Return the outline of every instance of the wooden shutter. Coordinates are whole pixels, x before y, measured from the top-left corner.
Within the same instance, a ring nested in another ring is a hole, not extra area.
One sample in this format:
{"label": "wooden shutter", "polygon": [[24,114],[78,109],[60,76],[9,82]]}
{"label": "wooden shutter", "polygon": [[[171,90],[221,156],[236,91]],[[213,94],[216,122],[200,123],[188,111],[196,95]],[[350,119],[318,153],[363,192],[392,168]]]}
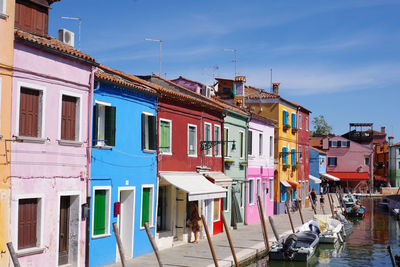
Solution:
{"label": "wooden shutter", "polygon": [[39,104],[40,92],[37,90],[33,90],[26,88],[21,88],[20,98],[19,133],[20,136],[38,137],[39,133],[38,129],[39,119]]}
{"label": "wooden shutter", "polygon": [[105,144],[109,146],[115,146],[115,141],[116,123],[116,107],[109,106],[105,106]]}
{"label": "wooden shutter", "polygon": [[93,117],[93,127],[92,131],[93,133],[92,140],[92,144],[93,146],[97,145],[98,139],[98,120],[99,108],[99,104],[95,104],[94,108]]}
{"label": "wooden shutter", "polygon": [[252,133],[253,133],[252,131],[248,131],[248,154],[251,155],[252,155]]}
{"label": "wooden shutter", "polygon": [[160,151],[163,152],[170,152],[170,123],[165,121],[161,121],[160,124],[160,134],[161,138],[160,143]]}
{"label": "wooden shutter", "polygon": [[292,165],[297,164],[296,151],[296,149],[292,149],[291,153],[292,155],[291,154],[292,160]]}
{"label": "wooden shutter", "polygon": [[[195,145],[196,147],[195,140],[195,128],[191,126],[189,126],[189,135],[188,150],[190,155],[194,155],[196,150]],[[192,148],[190,147],[191,145],[192,147]]]}
{"label": "wooden shutter", "polygon": [[141,132],[142,149],[142,150],[149,149],[146,146],[146,119],[147,115],[142,113],[141,116],[141,127],[142,125]]}
{"label": "wooden shutter", "polygon": [[106,224],[106,190],[96,190],[95,192],[94,207],[93,229],[93,235],[98,235],[105,234],[106,232],[106,228],[105,230]]}
{"label": "wooden shutter", "polygon": [[149,131],[148,129],[149,149],[152,150],[156,150],[157,148],[157,125],[156,116],[148,116],[148,123]]}
{"label": "wooden shutter", "polygon": [[142,203],[142,225],[140,226],[144,227],[144,223],[147,222],[149,222],[150,216],[150,188],[143,188]]}
{"label": "wooden shutter", "polygon": [[21,249],[35,247],[37,246],[37,213],[38,203],[37,199],[19,199],[18,218],[18,249]]}
{"label": "wooden shutter", "polygon": [[69,96],[63,95],[62,98],[62,105],[61,126],[61,139],[64,140],[76,140],[76,114],[77,98]]}

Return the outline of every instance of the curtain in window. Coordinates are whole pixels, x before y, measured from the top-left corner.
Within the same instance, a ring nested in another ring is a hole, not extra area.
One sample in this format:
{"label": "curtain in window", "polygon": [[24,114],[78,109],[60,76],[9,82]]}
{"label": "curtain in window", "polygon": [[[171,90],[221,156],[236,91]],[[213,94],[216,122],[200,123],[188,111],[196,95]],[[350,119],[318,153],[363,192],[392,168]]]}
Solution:
{"label": "curtain in window", "polygon": [[194,127],[189,127],[189,155],[195,155],[196,151],[196,147],[194,146],[196,146],[195,142],[196,128]]}

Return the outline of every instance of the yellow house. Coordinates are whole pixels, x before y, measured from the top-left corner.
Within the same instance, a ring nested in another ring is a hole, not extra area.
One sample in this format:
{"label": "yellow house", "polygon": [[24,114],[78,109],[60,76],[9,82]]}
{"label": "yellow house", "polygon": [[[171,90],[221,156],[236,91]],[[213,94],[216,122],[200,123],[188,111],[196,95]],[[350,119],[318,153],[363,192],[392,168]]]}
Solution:
{"label": "yellow house", "polygon": [[10,146],[9,139],[10,139],[11,117],[11,99],[13,54],[14,26],[15,0],[0,0],[0,31],[1,35],[0,48],[0,129],[0,266],[8,266],[9,256],[8,250],[6,244],[10,240],[9,236],[10,214],[10,154],[9,150]]}
{"label": "yellow house", "polygon": [[301,186],[298,182],[297,165],[298,156],[297,147],[297,111],[300,106],[279,96],[279,83],[273,83],[273,93],[268,93],[260,89],[248,86],[246,87],[245,98],[245,105],[249,106],[252,111],[259,115],[278,121],[278,125],[275,129],[274,144],[275,165],[274,178],[274,213],[279,214],[285,212],[285,201],[290,200],[296,197],[297,191]]}

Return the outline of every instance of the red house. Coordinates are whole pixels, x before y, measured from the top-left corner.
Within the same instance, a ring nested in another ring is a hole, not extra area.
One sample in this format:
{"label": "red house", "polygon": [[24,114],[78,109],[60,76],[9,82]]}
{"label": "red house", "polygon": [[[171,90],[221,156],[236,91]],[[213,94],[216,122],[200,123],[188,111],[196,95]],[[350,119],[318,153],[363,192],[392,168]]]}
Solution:
{"label": "red house", "polygon": [[298,166],[298,182],[302,185],[299,193],[304,205],[305,203],[307,208],[309,203],[304,201],[309,198],[307,198],[309,190],[309,160],[310,160],[309,156],[310,140],[309,142],[310,131],[309,127],[310,123],[309,118],[309,114],[312,112],[301,106],[299,106],[298,113],[298,153],[299,151],[298,159],[299,157]]}
{"label": "red house", "polygon": [[222,224],[220,216],[220,212],[223,207],[223,199],[226,195],[226,189],[220,186],[219,179],[225,183],[228,177],[222,176],[224,171],[223,150],[222,144],[212,145],[212,141],[223,141],[223,108],[213,100],[175,84],[159,76],[153,75],[139,77],[156,85],[160,96],[157,109],[158,141],[158,171],[159,175],[157,221],[156,238],[161,249],[173,246],[177,242],[188,242],[194,238],[187,223],[192,213],[191,205],[195,204],[199,213],[205,216],[209,230],[215,234],[222,231]]}

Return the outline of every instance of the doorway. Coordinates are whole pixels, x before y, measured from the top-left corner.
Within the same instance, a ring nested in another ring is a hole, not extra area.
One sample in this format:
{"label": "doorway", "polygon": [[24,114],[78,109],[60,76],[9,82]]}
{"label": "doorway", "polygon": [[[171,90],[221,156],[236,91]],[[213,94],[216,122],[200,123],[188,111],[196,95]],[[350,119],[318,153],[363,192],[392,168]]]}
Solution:
{"label": "doorway", "polygon": [[60,265],[64,265],[69,263],[69,232],[70,210],[70,196],[61,196],[60,201],[59,235],[59,243],[58,264]]}
{"label": "doorway", "polygon": [[[134,211],[135,193],[134,188],[120,188],[119,191],[120,212],[118,220],[119,224],[119,228],[122,246],[123,246],[126,258],[133,258],[133,248],[134,226]],[[118,250],[117,252],[117,260],[120,261]]]}

